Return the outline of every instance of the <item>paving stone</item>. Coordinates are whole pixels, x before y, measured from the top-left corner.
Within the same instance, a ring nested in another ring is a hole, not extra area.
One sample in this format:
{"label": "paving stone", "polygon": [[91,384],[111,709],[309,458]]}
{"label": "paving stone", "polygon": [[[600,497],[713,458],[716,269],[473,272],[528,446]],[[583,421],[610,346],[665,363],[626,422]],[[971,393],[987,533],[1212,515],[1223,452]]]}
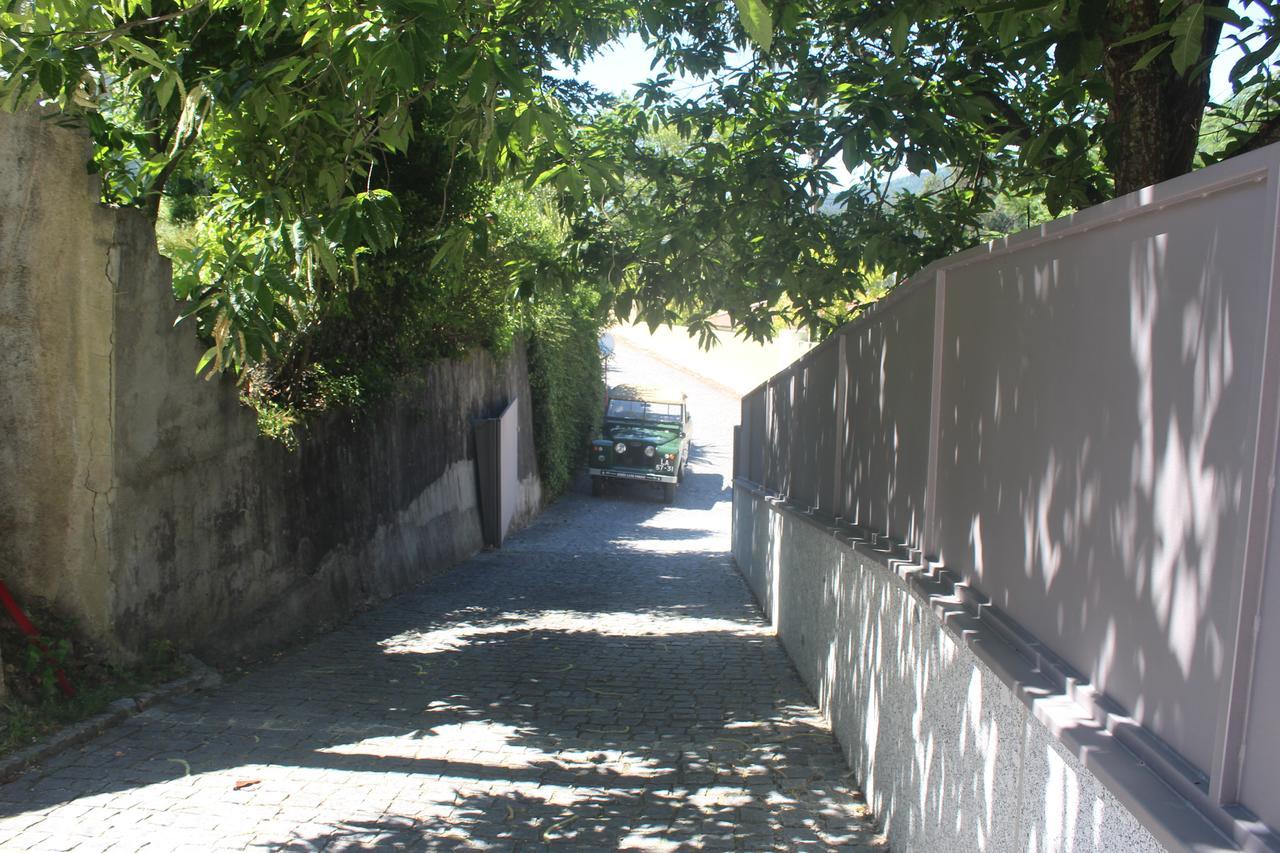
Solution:
{"label": "paving stone", "polygon": [[691,469],[672,507],[643,483],[591,499],[583,483],[497,551],[486,552],[211,693],[185,695],[153,706],[101,736],[0,788],[0,837],[6,850],[113,849],[445,850],[476,849],[788,850],[841,848],[884,850],[834,741],[727,556],[730,496],[726,488],[736,400],[625,350],[621,343],[619,380],[687,386],[697,428]]}

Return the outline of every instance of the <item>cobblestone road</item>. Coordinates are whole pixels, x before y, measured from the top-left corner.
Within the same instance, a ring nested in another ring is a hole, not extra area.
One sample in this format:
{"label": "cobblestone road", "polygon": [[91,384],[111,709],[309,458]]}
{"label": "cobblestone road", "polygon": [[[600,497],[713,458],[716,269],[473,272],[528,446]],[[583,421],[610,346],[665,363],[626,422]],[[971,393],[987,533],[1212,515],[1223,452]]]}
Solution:
{"label": "cobblestone road", "polygon": [[485,554],[216,691],[159,705],[0,789],[0,847],[6,850],[433,849],[857,850],[878,845],[834,742],[727,557],[729,425],[737,421],[732,397],[672,373],[637,351],[621,350],[617,380],[677,381],[689,388],[695,426],[694,465],[673,506],[662,506],[655,488],[639,485],[593,500],[582,490],[558,502],[499,552]]}

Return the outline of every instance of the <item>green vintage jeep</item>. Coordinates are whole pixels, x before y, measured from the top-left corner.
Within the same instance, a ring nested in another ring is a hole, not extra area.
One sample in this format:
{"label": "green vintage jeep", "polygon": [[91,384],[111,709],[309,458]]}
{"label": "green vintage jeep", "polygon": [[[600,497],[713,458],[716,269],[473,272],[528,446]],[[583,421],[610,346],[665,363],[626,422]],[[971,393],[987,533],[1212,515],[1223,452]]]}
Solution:
{"label": "green vintage jeep", "polygon": [[602,494],[607,480],[648,481],[662,486],[664,503],[673,503],[677,484],[683,480],[689,446],[690,421],[685,395],[648,387],[621,385],[609,389],[601,438],[593,441],[589,451],[588,465],[594,495]]}

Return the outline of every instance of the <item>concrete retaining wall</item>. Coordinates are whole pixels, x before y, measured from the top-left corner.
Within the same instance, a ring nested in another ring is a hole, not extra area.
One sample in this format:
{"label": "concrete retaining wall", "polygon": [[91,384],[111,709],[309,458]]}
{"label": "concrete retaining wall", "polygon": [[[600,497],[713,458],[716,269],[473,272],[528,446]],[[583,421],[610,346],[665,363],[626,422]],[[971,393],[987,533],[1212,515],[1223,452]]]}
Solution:
{"label": "concrete retaining wall", "polygon": [[96,184],[85,172],[89,146],[81,135],[32,116],[0,115],[0,483],[0,575],[23,596],[43,596],[79,619],[90,632],[120,650],[138,650],[159,637],[216,657],[256,648],[339,620],[366,602],[385,598],[482,548],[471,422],[500,414],[511,398],[522,399],[516,524],[529,520],[542,500],[531,438],[529,387],[523,348],[503,360],[484,354],[429,366],[357,419],[333,415],[314,424],[298,452],[259,436],[253,411],[242,405],[231,381],[203,382],[192,373],[201,348],[188,325],[172,326],[179,309],[171,295],[169,262],[158,255],[151,226],[140,214],[98,206]]}
{"label": "concrete retaining wall", "polygon": [[1079,705],[1040,676],[1031,661],[1000,633],[1000,621],[972,611],[945,577],[828,526],[738,480],[734,487],[733,555],[799,671],[826,714],[895,851],[1139,851],[1236,849],[1224,836],[1145,767]]}
{"label": "concrete retaining wall", "polygon": [[85,171],[87,144],[78,134],[62,132],[35,118],[0,114],[0,577],[23,591],[37,591],[85,618],[87,629],[100,634],[106,630],[110,606],[107,499],[112,477],[110,437],[113,288],[108,268],[115,239],[116,213],[97,204],[96,184]]}

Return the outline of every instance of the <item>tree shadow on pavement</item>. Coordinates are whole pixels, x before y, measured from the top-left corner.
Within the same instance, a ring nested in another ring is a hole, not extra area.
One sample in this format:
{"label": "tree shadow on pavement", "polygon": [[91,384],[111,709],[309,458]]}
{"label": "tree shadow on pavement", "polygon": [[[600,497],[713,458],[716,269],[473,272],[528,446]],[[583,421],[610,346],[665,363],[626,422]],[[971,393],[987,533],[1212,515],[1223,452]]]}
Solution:
{"label": "tree shadow on pavement", "polygon": [[726,481],[701,447],[672,507],[644,496],[566,496],[500,550],[483,554],[210,694],[185,696],[153,708],[0,789],[0,846],[8,839],[126,840],[137,845],[317,850],[372,849],[678,849],[823,850],[881,844],[834,740],[725,552]]}
{"label": "tree shadow on pavement", "polygon": [[422,620],[406,626],[404,612],[385,612],[359,632],[342,631],[212,696],[188,696],[135,718],[93,749],[57,758],[34,783],[0,787],[0,815],[107,795],[115,809],[148,809],[150,826],[181,825],[185,803],[203,812],[257,819],[252,843],[286,849],[534,849],[551,842],[558,848],[730,849],[825,849],[875,838],[841,756],[771,638],[753,622],[727,615],[690,615],[657,609],[614,613],[574,609],[509,611],[496,618]]}

